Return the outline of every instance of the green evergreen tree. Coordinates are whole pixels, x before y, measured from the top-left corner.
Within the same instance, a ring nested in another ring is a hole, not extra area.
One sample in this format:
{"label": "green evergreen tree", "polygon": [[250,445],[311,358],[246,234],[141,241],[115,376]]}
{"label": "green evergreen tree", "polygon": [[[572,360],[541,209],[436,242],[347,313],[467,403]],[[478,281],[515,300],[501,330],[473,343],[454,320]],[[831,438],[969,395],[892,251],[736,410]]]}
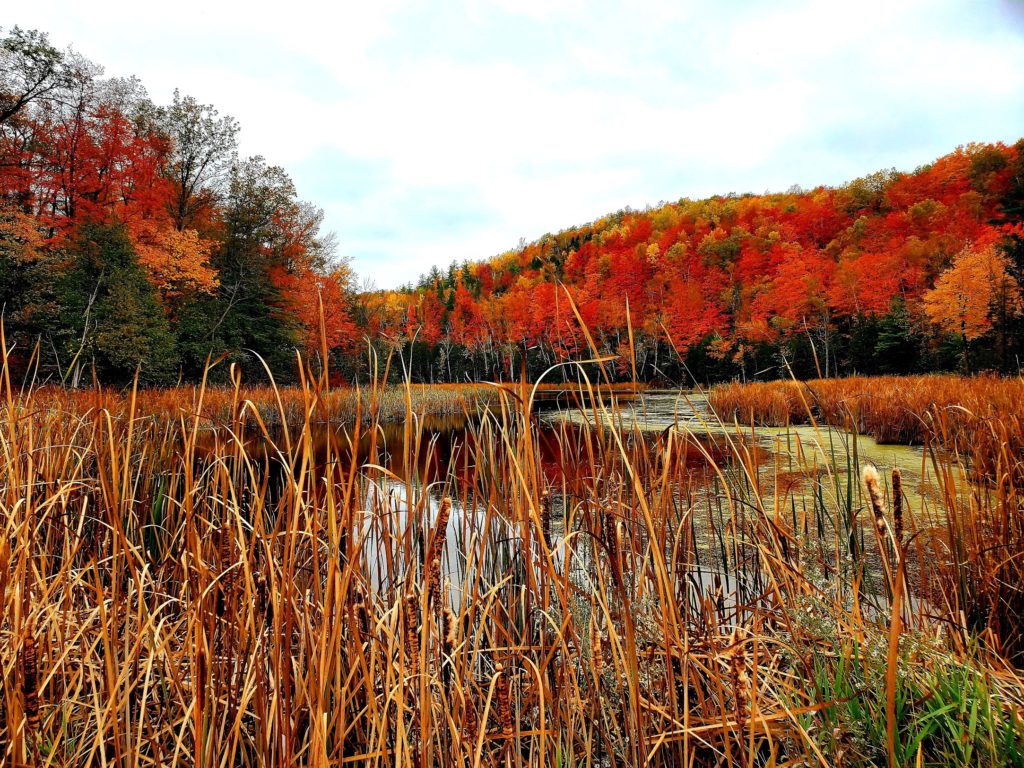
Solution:
{"label": "green evergreen tree", "polygon": [[71,376],[71,383],[81,383],[83,374],[93,364],[101,381],[119,384],[130,383],[138,368],[141,383],[150,384],[166,383],[173,380],[177,371],[174,337],[154,291],[137,259],[123,225],[90,223],[81,227],[68,252],[70,266],[61,277],[57,289],[57,299],[60,309],[59,327],[71,328],[74,334],[62,338],[66,377]]}
{"label": "green evergreen tree", "polygon": [[877,324],[877,340],[874,350],[879,370],[889,373],[910,373],[917,369],[921,353],[921,338],[913,323],[913,319],[902,297],[897,295],[893,300],[888,313]]}
{"label": "green evergreen tree", "polygon": [[285,229],[285,223],[301,215],[293,183],[281,168],[267,165],[262,158],[256,157],[237,163],[232,170],[223,217],[225,235],[212,260],[220,275],[219,291],[215,297],[199,299],[181,313],[179,320],[179,349],[190,377],[198,378],[208,354],[215,358],[223,355],[241,366],[248,380],[265,378],[265,371],[257,355],[267,363],[276,378],[285,381],[294,377],[296,348],[298,344],[298,322],[285,310],[282,296],[272,277],[274,271],[288,268],[289,233]]}

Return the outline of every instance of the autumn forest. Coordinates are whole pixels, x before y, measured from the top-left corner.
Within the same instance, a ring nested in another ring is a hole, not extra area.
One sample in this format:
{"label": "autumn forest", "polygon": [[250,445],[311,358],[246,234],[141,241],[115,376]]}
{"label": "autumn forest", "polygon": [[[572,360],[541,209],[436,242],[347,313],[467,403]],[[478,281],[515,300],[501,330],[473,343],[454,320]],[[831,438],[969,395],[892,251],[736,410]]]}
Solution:
{"label": "autumn forest", "polygon": [[263,158],[237,155],[238,122],[178,92],[169,105],[155,105],[137,79],[105,78],[101,67],[75,52],[55,49],[44,33],[12,29],[3,40],[4,79],[0,96],[0,297],[15,370],[48,381],[125,383],[139,370],[143,384],[199,380],[208,358],[236,361],[254,381],[266,376],[265,366],[285,382],[294,376],[296,349],[316,360],[326,348],[336,378],[365,381],[367,345],[400,355],[392,375],[425,382],[531,378],[557,362],[586,357],[587,332],[602,354],[621,356],[615,376],[682,385],[732,379],[939,371],[1018,371],[1024,327],[1020,286],[1024,267],[1024,144],[970,144],[913,171],[880,170],[839,187],[678,200],[642,210],[626,209],[536,240],[492,258],[433,268],[416,283],[396,290],[364,289],[322,225],[322,211],[299,197],[286,171]]}
{"label": "autumn forest", "polygon": [[[297,164],[300,181],[314,159],[326,214],[272,158],[248,155],[240,121],[163,81],[168,103],[34,29],[0,29],[0,766],[69,768],[522,767],[769,768],[773,766],[1024,768],[1024,147],[999,92],[1017,95],[1012,64],[988,65],[989,91],[971,69],[975,61],[1024,62],[1024,37],[1007,35],[997,8],[969,49],[960,9],[946,8],[949,62],[916,61],[938,33],[916,8],[890,31],[871,10],[871,46],[836,5],[708,4],[688,17],[678,2],[602,9],[644,29],[585,19],[573,3],[321,4],[314,31],[301,7],[218,16],[220,9],[180,7],[172,42],[156,46],[170,9],[141,7],[128,20],[50,0],[41,13],[129,58],[152,79],[202,77]],[[806,178],[809,169],[834,182],[873,158],[923,158],[948,151],[922,167],[875,171],[841,184],[670,201],[616,212],[474,259],[477,244],[547,219],[678,181],[679,193],[732,179]],[[759,125],[711,136],[750,103],[817,106],[762,143]],[[585,138],[555,124],[622,103],[633,105]],[[873,133],[849,118],[876,110],[912,116],[903,136],[894,117]],[[520,98],[536,110],[494,126],[494,114]],[[708,150],[707,169],[684,161],[673,141]],[[395,125],[396,117],[436,109],[432,125]],[[970,132],[937,116],[952,107],[971,116]],[[311,97],[278,70],[319,78]],[[909,98],[915,81],[940,94],[930,103]],[[488,198],[463,220],[447,213]],[[557,47],[550,69],[533,58]],[[886,83],[890,60],[907,70]],[[805,140],[822,151],[804,163]]]}

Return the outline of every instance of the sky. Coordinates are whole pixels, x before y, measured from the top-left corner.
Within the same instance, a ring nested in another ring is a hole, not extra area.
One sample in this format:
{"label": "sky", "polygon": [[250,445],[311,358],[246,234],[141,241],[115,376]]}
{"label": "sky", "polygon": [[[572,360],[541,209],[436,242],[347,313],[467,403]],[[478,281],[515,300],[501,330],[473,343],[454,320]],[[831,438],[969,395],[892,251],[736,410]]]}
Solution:
{"label": "sky", "polygon": [[156,103],[168,103],[175,87],[241,121],[241,152],[261,155],[290,172],[301,197],[318,205],[360,277],[383,289],[413,281],[432,266],[481,259],[628,206],[637,209],[680,198],[836,185],[883,168],[910,170],[971,141],[1013,141],[1024,136],[1024,0],[922,0],[669,2],[584,0],[363,0],[357,2],[178,0],[173,3],[143,3],[136,0],[49,0],[6,11],[2,23],[47,31],[57,46],[70,45],[115,76],[137,75]]}

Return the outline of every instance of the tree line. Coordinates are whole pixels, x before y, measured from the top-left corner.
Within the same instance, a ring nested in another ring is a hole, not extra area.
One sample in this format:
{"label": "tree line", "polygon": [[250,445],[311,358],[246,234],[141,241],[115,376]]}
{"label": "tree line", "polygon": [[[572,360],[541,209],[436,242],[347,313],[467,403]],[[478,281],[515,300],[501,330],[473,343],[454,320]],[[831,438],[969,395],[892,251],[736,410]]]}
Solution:
{"label": "tree line", "polygon": [[0,42],[0,302],[13,365],[34,376],[78,386],[97,379],[118,384],[132,380],[137,369],[144,384],[200,379],[209,357],[237,363],[252,377],[262,376],[265,364],[286,378],[295,368],[295,350],[320,355],[322,335],[330,354],[346,353],[360,337],[351,320],[352,274],[347,262],[337,257],[333,240],[321,231],[323,211],[299,199],[288,173],[260,157],[239,157],[237,121],[177,91],[169,105],[155,105],[137,78],[104,78],[102,68],[75,52],[55,49],[44,32],[14,28]]}
{"label": "tree line", "polygon": [[628,209],[538,239],[486,260],[434,268],[413,286],[358,292],[349,262],[338,256],[332,235],[322,232],[323,211],[299,198],[287,172],[261,158],[239,156],[237,121],[176,91],[170,104],[156,105],[136,78],[105,78],[102,68],[70,49],[58,50],[42,32],[15,28],[0,39],[0,303],[14,374],[79,386],[99,381],[123,385],[137,374],[146,385],[198,380],[210,358],[237,363],[251,381],[271,370],[280,381],[295,376],[297,350],[319,367],[325,354],[337,379],[366,380],[371,350],[392,360],[391,377],[428,381],[534,378],[557,363],[606,355],[609,376],[681,384],[739,378],[963,370],[1019,371],[1024,337],[1024,142],[966,145],[912,172],[882,171],[834,188],[681,200],[638,211]]}

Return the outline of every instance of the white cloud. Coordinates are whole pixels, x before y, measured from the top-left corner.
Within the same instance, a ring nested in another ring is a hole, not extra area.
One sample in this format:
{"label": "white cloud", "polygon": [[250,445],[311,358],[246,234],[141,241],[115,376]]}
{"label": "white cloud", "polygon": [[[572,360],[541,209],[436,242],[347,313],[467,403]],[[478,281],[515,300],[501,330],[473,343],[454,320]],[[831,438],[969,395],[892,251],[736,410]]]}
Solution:
{"label": "white cloud", "polygon": [[528,238],[598,217],[611,210],[686,196],[834,182],[887,166],[912,167],[969,140],[1015,140],[1024,124],[1024,45],[1018,16],[996,2],[866,0],[855,5],[828,3],[583,2],[579,0],[464,0],[444,4],[396,0],[370,3],[263,2],[240,4],[185,0],[170,8],[118,0],[86,4],[54,0],[36,10],[24,7],[8,23],[48,30],[57,44],[71,43],[116,75],[138,74],[156,100],[166,101],[175,86],[241,119],[244,151],[262,154],[292,171],[300,191],[325,207],[328,222],[359,269],[385,287],[412,279],[433,264],[491,255]]}

